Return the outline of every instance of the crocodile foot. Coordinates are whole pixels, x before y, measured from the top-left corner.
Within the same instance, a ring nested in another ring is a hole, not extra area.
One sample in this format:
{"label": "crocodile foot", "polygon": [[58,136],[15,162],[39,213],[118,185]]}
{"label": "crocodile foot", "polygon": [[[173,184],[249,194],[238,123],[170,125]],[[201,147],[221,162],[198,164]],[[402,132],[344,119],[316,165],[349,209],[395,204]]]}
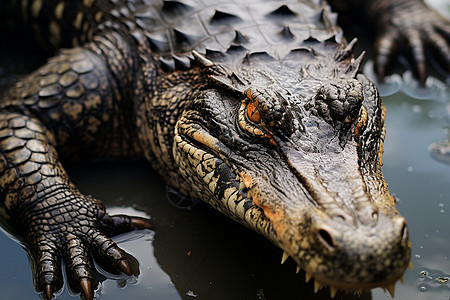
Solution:
{"label": "crocodile foot", "polygon": [[136,229],[147,229],[151,228],[150,224],[144,219],[122,215],[111,216],[106,213],[105,208],[101,202],[93,198],[76,193],[74,195],[66,192],[63,199],[60,194],[56,196],[54,195],[41,205],[42,211],[35,207],[25,216],[24,228],[27,232],[24,242],[29,252],[34,269],[36,289],[43,294],[43,298],[48,300],[53,298],[55,292],[61,289],[63,285],[61,260],[65,261],[68,284],[73,291],[81,294],[87,300],[93,299],[96,285],[93,274],[94,266],[90,252],[103,269],[114,274],[124,273],[129,276],[133,274],[125,252],[120,247],[108,237]]}
{"label": "crocodile foot", "polygon": [[417,1],[412,1],[403,5],[391,6],[389,13],[385,14],[381,21],[379,22],[381,29],[376,42],[376,71],[381,82],[386,74],[386,69],[395,52],[399,48],[409,49],[415,73],[420,83],[424,84],[427,76],[425,48],[428,47],[435,53],[444,71],[450,72],[450,21],[440,15],[426,6],[423,2]]}

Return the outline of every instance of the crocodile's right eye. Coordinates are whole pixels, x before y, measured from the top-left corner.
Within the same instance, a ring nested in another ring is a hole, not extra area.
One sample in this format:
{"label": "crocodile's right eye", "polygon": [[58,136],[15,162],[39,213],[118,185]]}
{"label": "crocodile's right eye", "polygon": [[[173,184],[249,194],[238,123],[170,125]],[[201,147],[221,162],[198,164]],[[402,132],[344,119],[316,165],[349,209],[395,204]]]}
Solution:
{"label": "crocodile's right eye", "polygon": [[268,140],[270,143],[275,145],[276,143],[272,136],[270,132],[266,127],[263,121],[256,102],[249,102],[247,99],[242,101],[239,109],[238,116],[238,124],[240,128],[254,136]]}
{"label": "crocodile's right eye", "polygon": [[247,104],[247,116],[249,119],[251,121],[257,124],[260,124],[261,122],[261,116],[258,109],[256,104],[253,102],[251,102]]}

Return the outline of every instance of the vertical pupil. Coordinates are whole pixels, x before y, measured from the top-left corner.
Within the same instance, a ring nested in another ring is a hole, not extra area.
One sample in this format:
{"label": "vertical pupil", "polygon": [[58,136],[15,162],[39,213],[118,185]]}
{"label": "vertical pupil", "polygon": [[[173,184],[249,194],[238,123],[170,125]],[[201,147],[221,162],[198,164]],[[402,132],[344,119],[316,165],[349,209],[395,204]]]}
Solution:
{"label": "vertical pupil", "polygon": [[248,117],[252,122],[259,123],[261,122],[261,117],[256,105],[253,103],[249,103],[247,106],[247,115]]}

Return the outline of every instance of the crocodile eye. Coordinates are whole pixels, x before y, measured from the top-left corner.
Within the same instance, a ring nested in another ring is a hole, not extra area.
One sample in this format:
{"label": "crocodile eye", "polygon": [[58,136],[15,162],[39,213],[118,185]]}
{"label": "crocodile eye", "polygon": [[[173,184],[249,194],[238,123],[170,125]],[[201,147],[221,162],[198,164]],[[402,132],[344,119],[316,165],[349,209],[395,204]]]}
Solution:
{"label": "crocodile eye", "polygon": [[258,110],[256,105],[252,102],[249,102],[247,106],[247,116],[249,120],[257,124],[260,124],[261,122],[261,116]]}

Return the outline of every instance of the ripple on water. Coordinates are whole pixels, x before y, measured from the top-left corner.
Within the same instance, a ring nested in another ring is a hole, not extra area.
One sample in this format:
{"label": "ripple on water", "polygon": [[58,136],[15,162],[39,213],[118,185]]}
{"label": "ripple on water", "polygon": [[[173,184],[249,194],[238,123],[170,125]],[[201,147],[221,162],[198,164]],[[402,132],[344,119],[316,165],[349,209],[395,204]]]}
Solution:
{"label": "ripple on water", "polygon": [[374,64],[373,60],[368,60],[363,68],[363,73],[373,81],[378,87],[380,95],[383,97],[391,95],[401,91],[410,97],[415,99],[430,100],[442,102],[446,102],[448,100],[449,86],[448,84],[432,76],[428,76],[423,87],[414,77],[411,71],[406,71],[402,74],[393,74],[385,77],[384,82],[379,82],[374,71]]}
{"label": "ripple on water", "polygon": [[419,272],[417,280],[417,289],[421,292],[428,292],[434,289],[440,289],[444,288],[450,290],[450,275],[443,272],[439,270],[437,270],[422,268]]}

